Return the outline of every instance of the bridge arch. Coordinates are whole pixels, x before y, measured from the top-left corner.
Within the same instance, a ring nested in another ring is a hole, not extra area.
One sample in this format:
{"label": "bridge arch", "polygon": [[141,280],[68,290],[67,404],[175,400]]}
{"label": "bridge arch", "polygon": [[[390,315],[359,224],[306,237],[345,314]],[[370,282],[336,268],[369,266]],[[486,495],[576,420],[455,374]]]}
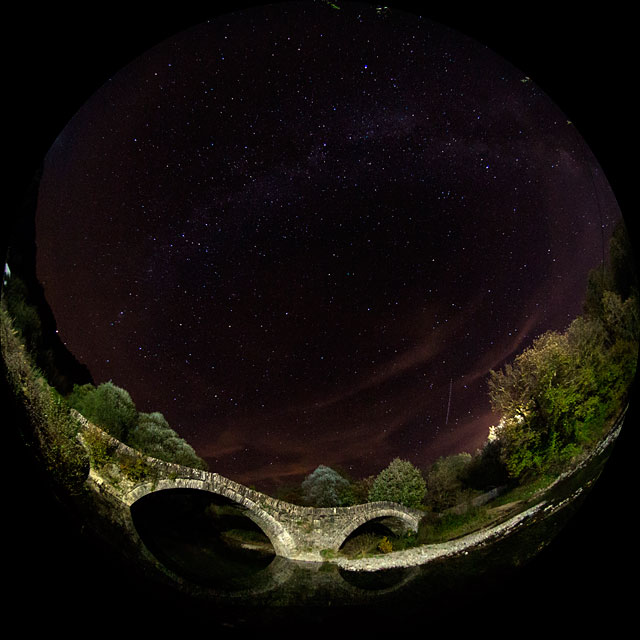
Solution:
{"label": "bridge arch", "polygon": [[383,521],[384,525],[390,521],[400,528],[404,531],[408,530],[417,531],[419,522],[418,516],[402,510],[396,507],[390,505],[372,506],[371,508],[356,515],[341,529],[336,534],[335,540],[337,544],[336,548],[340,548],[351,534],[364,525],[376,521]]}
{"label": "bridge arch", "polygon": [[165,490],[186,489],[195,489],[221,496],[242,507],[246,516],[254,522],[264,533],[269,539],[277,555],[290,556],[295,552],[296,546],[291,534],[272,516],[259,505],[248,497],[237,492],[230,487],[222,485],[216,487],[211,481],[192,478],[174,478],[170,479],[159,479],[153,482],[142,483],[125,495],[124,502],[130,509],[137,501],[150,494]]}

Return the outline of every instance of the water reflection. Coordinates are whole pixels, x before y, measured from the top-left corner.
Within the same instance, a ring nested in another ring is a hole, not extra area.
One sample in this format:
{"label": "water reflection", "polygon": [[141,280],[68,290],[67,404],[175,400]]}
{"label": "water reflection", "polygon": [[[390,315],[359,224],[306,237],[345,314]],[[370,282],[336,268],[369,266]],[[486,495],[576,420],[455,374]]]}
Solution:
{"label": "water reflection", "polygon": [[176,489],[160,491],[148,495],[134,504],[131,511],[133,521],[142,541],[156,558],[171,571],[198,586],[232,592],[255,584],[258,575],[270,565],[275,557],[274,549],[266,535],[246,516],[241,508],[223,497],[201,491]]}

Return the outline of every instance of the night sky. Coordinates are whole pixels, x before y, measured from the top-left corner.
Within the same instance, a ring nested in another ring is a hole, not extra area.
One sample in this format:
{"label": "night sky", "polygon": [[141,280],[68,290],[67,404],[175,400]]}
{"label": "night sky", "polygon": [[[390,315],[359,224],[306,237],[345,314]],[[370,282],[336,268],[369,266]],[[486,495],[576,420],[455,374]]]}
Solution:
{"label": "night sky", "polygon": [[128,390],[140,411],[160,411],[215,472],[258,487],[297,481],[320,464],[339,467],[357,477],[377,473],[398,455],[423,468],[440,456],[480,448],[498,417],[491,413],[486,384],[488,370],[500,367],[548,329],[563,330],[580,312],[588,270],[602,261],[604,245],[620,213],[604,175],[574,124],[530,78],[480,43],[422,17],[395,10],[380,16],[371,5],[304,2],[258,7],[202,23],[158,45],[118,73],[84,104],[56,140],[46,158],[37,211],[38,274],[66,345],[90,370],[97,383],[110,380]]}

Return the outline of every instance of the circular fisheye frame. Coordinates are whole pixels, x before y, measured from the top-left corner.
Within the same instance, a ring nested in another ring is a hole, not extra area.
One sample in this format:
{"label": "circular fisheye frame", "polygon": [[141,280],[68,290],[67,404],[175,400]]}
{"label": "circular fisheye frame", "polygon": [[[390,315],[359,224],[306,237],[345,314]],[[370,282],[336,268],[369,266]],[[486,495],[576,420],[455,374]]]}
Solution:
{"label": "circular fisheye frame", "polygon": [[160,27],[124,61],[103,50],[90,91],[78,98],[56,131],[8,237],[2,292],[1,330],[7,406],[15,415],[17,461],[47,492],[39,512],[70,523],[57,534],[70,557],[82,546],[96,566],[79,562],[77,576],[94,572],[105,588],[116,573],[130,596],[219,610],[218,623],[236,627],[314,616],[335,620],[358,608],[417,615],[427,605],[437,619],[466,601],[483,610],[489,597],[513,601],[515,583],[532,590],[556,545],[596,539],[579,520],[608,476],[614,446],[631,414],[640,325],[633,239],[606,175],[578,126],[548,95],[553,69],[539,79],[478,40],[417,8],[321,1],[220,8],[220,14]]}

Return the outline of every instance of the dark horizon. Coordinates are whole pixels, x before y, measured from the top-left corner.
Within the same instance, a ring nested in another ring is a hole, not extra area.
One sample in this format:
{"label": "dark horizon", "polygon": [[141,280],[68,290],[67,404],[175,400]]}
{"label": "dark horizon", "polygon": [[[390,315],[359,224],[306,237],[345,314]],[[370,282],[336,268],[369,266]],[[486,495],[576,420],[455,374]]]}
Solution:
{"label": "dark horizon", "polygon": [[[548,329],[563,330],[580,311],[588,272],[602,257],[601,214],[608,234],[619,212],[604,176],[571,123],[524,74],[472,42],[434,25],[432,36],[440,41],[430,65],[383,59],[380,46],[391,50],[415,32],[387,35],[368,50],[347,40],[335,18],[316,5],[300,11],[314,28],[293,37],[273,23],[262,44],[254,41],[257,57],[270,40],[302,48],[313,38],[313,56],[303,59],[316,83],[343,70],[343,92],[317,90],[313,113],[291,107],[281,137],[271,140],[280,103],[265,110],[268,127],[253,132],[263,143],[250,147],[247,127],[257,115],[251,109],[230,112],[242,124],[225,131],[189,133],[184,105],[171,103],[171,92],[201,89],[204,76],[170,76],[211,34],[198,27],[189,43],[182,34],[171,55],[160,46],[151,59],[130,66],[83,108],[51,149],[39,205],[39,271],[65,343],[89,367],[97,383],[110,379],[130,392],[140,411],[159,411],[217,472],[247,484],[297,481],[320,464],[339,466],[357,477],[376,473],[397,456],[423,467],[443,455],[479,448],[496,418],[490,411],[485,381],[489,369],[499,367]],[[450,119],[435,111],[431,85],[414,70],[442,75],[445,48],[465,64],[447,61],[448,88],[467,94],[467,104],[441,102]],[[142,104],[165,99],[174,116],[153,120],[153,112],[130,110],[131,86],[148,86],[162,61],[164,76]],[[483,101],[482,73],[468,62],[481,49],[483,62],[503,80],[492,85],[492,109]],[[195,140],[211,140],[226,150],[215,170],[193,152]],[[254,86],[247,83],[216,99],[221,110],[240,97],[249,104]],[[400,100],[423,109],[419,123],[402,112],[382,117]],[[337,30],[324,51],[316,27],[325,19]],[[260,77],[293,99],[295,84],[280,85],[265,72]],[[296,198],[302,204],[283,221],[273,216]],[[284,58],[277,72],[294,77],[296,63]],[[337,197],[329,192],[345,181],[344,167],[350,167],[349,186]],[[196,189],[201,163],[202,177],[226,180]],[[248,62],[242,61],[220,81],[230,83]],[[210,59],[206,73],[223,73],[221,61]],[[243,22],[238,20],[232,37],[243,46]],[[258,220],[270,233],[265,244],[253,226]],[[218,298],[205,302],[199,290],[215,288]],[[471,112],[488,122],[486,129],[469,123]],[[279,254],[262,272],[266,249]],[[180,326],[195,318],[187,342]],[[74,317],[79,298],[91,311]],[[517,121],[526,143],[507,129]],[[162,146],[179,122],[182,134]],[[205,230],[215,217],[219,238]],[[256,180],[247,180],[248,162],[257,170]],[[169,312],[162,305],[167,298],[179,300]],[[224,332],[238,317],[240,332]],[[416,198],[430,214],[412,210]],[[418,173],[428,165],[428,188]],[[87,245],[95,236],[103,253]],[[105,103],[115,105],[113,114],[103,112]],[[297,295],[282,295],[286,283]],[[414,222],[402,227],[410,210]],[[307,179],[314,189],[297,188]],[[342,211],[358,212],[345,221]],[[342,45],[348,50],[328,59]],[[172,188],[156,186],[167,178]]]}

